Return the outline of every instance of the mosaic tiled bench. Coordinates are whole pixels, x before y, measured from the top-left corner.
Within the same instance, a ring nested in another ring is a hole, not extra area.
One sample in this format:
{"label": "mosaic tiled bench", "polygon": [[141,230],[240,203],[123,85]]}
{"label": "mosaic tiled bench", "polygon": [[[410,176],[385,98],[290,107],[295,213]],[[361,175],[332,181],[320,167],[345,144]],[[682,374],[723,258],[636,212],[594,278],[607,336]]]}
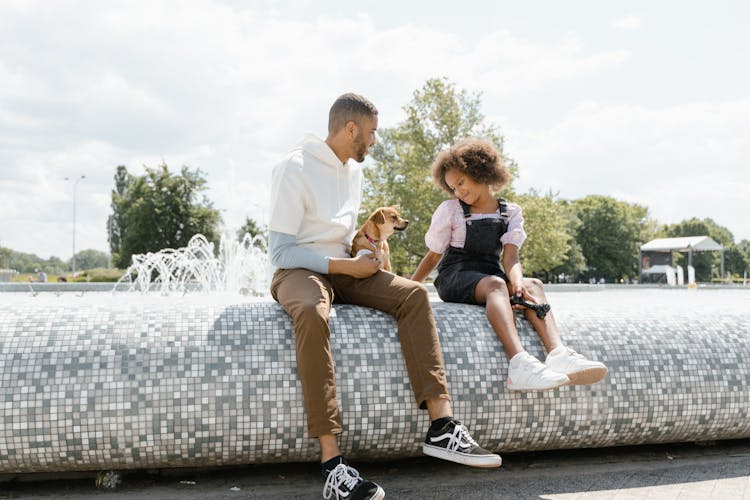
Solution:
{"label": "mosaic tiled bench", "polygon": [[[0,294],[0,472],[21,472],[153,468],[318,460],[317,442],[307,438],[303,400],[296,374],[292,325],[286,314],[273,302],[241,302],[225,297],[129,297],[107,295],[83,297],[12,297]],[[611,372],[601,384],[540,393],[509,393],[504,388],[507,360],[480,307],[434,302],[456,415],[467,424],[480,444],[500,452],[750,437],[750,292],[721,296],[714,292],[670,292],[649,289],[652,299],[638,294],[559,293],[551,300],[565,341],[574,348],[606,363]],[[331,322],[334,355],[345,430],[339,441],[350,459],[380,459],[419,456],[428,416],[415,408],[393,318],[377,311],[355,306],[337,306]],[[526,321],[518,319],[522,340],[532,354],[542,358],[542,346]]]}

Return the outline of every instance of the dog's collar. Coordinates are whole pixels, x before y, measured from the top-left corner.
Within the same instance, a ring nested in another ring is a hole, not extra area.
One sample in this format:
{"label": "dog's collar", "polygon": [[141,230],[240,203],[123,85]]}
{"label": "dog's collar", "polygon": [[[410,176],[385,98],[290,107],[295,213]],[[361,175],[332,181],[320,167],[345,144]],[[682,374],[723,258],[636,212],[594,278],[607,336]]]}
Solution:
{"label": "dog's collar", "polygon": [[376,247],[379,240],[376,240],[372,238],[366,233],[364,233],[365,236],[369,242],[373,247]]}

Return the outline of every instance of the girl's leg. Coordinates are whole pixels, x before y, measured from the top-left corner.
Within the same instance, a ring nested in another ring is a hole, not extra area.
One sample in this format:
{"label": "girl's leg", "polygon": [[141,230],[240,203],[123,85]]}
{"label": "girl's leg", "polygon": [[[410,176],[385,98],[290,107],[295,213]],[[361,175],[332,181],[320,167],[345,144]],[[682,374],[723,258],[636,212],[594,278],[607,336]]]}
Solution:
{"label": "girl's leg", "polygon": [[550,390],[570,382],[566,375],[549,370],[544,364],[526,352],[521,343],[515,324],[514,313],[509,300],[509,291],[506,283],[502,278],[495,276],[486,276],[480,280],[475,290],[475,299],[477,303],[485,304],[486,315],[496,334],[503,345],[509,360],[509,365],[506,386],[510,391],[527,391]]}
{"label": "girl's leg", "polygon": [[[533,310],[527,309],[524,312],[525,316],[532,325],[539,336],[547,352],[549,352],[562,345],[555,320],[553,312],[549,311],[544,319],[540,319]],[[535,303],[547,303],[547,301],[542,282],[535,278],[524,278],[524,287]]]}
{"label": "girl's leg", "polygon": [[504,280],[496,276],[487,276],[479,281],[475,290],[475,299],[478,304],[485,304],[486,315],[497,336],[503,345],[508,359],[512,358],[517,354],[524,351],[516,329],[514,314],[509,301],[509,290]]}
{"label": "girl's leg", "polygon": [[[539,336],[548,354],[544,363],[550,368],[569,377],[571,385],[584,385],[596,383],[605,377],[607,373],[607,368],[603,363],[590,360],[571,349],[564,346],[559,335],[554,317],[551,311],[542,319],[538,318],[533,310],[525,310],[525,316],[532,324]],[[547,301],[542,282],[534,278],[524,278],[524,287],[535,303],[546,303]]]}

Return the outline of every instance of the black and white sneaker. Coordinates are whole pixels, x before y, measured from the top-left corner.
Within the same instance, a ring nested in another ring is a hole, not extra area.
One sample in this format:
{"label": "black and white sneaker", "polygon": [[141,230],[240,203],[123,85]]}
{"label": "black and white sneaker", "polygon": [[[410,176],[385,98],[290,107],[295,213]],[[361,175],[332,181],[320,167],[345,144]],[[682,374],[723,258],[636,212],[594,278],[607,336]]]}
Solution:
{"label": "black and white sneaker", "polygon": [[328,473],[323,490],[323,497],[326,499],[333,499],[338,500],[342,499],[353,500],[382,500],[385,496],[384,490],[378,485],[361,477],[358,471],[344,463],[340,463],[332,470]]}
{"label": "black and white sneaker", "polygon": [[502,461],[500,456],[482,448],[473,439],[465,426],[454,418],[438,429],[430,428],[423,446],[423,451],[426,455],[475,467],[490,468],[501,467]]}

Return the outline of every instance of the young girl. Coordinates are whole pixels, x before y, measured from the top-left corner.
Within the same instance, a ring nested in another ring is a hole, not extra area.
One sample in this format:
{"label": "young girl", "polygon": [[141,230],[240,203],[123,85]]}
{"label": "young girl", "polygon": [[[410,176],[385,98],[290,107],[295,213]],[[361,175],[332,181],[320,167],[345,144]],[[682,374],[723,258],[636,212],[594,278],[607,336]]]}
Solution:
{"label": "young girl", "polygon": [[546,390],[569,384],[590,384],[600,381],[608,372],[604,364],[589,360],[562,344],[552,312],[542,319],[529,309],[525,309],[525,315],[539,335],[548,354],[544,363],[527,353],[522,346],[516,329],[513,308],[509,299],[513,294],[533,303],[547,303],[541,280],[523,277],[518,252],[526,237],[521,209],[518,205],[494,198],[493,191],[499,191],[510,181],[510,174],[493,145],[485,140],[469,138],[440,153],[432,168],[432,174],[437,185],[455,197],[440,204],[433,215],[425,240],[428,250],[411,279],[422,282],[437,265],[438,275],[434,284],[442,301],[485,305],[487,318],[502,343],[510,361],[506,385],[509,390],[518,391]]}

